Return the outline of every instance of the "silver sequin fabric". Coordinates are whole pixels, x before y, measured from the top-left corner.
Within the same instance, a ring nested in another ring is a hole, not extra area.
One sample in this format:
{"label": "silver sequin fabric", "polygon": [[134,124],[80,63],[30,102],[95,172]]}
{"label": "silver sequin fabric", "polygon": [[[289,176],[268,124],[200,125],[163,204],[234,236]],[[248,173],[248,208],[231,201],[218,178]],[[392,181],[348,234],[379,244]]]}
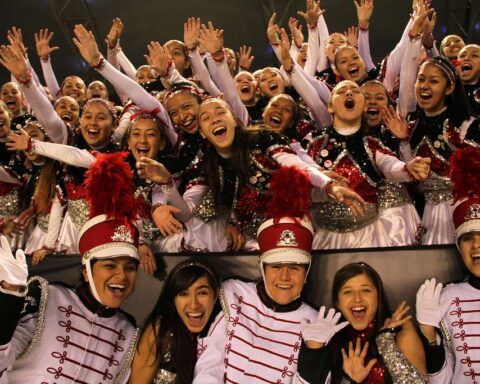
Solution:
{"label": "silver sequin fabric", "polygon": [[328,201],[330,202],[325,202],[315,203],[312,207],[311,212],[312,220],[317,227],[334,232],[351,232],[365,227],[373,222],[377,217],[378,213],[375,205],[373,204],[367,203],[365,215],[360,217],[354,216],[351,210],[346,205],[339,203],[335,203]]}

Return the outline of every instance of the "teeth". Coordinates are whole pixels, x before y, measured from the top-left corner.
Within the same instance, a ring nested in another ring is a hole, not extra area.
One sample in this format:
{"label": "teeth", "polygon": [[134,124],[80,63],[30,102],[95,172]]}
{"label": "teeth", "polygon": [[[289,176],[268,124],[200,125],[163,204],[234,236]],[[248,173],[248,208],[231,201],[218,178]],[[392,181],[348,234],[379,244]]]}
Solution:
{"label": "teeth", "polygon": [[72,117],[69,115],[64,115],[60,118],[63,118],[61,119],[69,122],[72,120]]}
{"label": "teeth", "polygon": [[216,136],[223,134],[225,131],[226,133],[226,128],[227,127],[222,126],[218,127],[213,130],[213,134]]}
{"label": "teeth", "polygon": [[275,116],[273,116],[270,118],[271,122],[273,122],[277,124],[280,124],[281,123],[281,119]]}
{"label": "teeth", "polygon": [[200,318],[204,315],[203,314],[202,312],[200,313],[189,313],[187,314],[189,317]]}
{"label": "teeth", "polygon": [[359,68],[357,67],[353,67],[351,68],[347,71],[351,74],[355,74],[354,73],[358,72]]}
{"label": "teeth", "polygon": [[294,286],[291,285],[287,285],[277,284],[276,287],[282,289],[290,289]]}
{"label": "teeth", "polygon": [[123,290],[127,287],[123,284],[110,284],[107,286],[111,289],[118,290]]}
{"label": "teeth", "polygon": [[93,129],[88,129],[88,133],[92,134],[96,134],[99,133],[99,130]]}
{"label": "teeth", "polygon": [[358,312],[363,311],[367,308],[363,307],[354,307],[353,306],[352,311]]}
{"label": "teeth", "polygon": [[192,124],[193,120],[194,119],[191,119],[186,121],[182,124],[185,126],[188,126]]}
{"label": "teeth", "polygon": [[272,84],[270,84],[269,87],[270,90],[274,90],[278,88],[278,85],[274,83]]}

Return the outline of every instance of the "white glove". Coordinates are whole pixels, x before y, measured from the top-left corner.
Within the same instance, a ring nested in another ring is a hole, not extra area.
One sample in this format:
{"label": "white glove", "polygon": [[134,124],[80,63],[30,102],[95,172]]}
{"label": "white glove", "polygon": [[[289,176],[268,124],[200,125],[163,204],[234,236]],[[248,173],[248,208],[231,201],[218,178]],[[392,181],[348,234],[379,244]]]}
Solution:
{"label": "white glove", "polygon": [[332,337],[339,331],[349,324],[348,320],[337,325],[337,323],[341,316],[341,312],[336,312],[332,307],[325,317],[325,306],[321,306],[316,322],[308,323],[305,318],[301,321],[301,330],[302,338],[306,341],[313,341],[327,344]]}
{"label": "white glove", "polygon": [[416,296],[416,317],[419,324],[434,326],[438,328],[440,323],[448,309],[450,305],[449,301],[440,304],[440,296],[442,288],[442,283],[436,284],[436,278],[429,279],[426,280],[419,289]]}
{"label": "white glove", "polygon": [[0,236],[0,282],[4,281],[13,285],[26,286],[28,274],[28,269],[24,253],[21,249],[16,251],[16,258],[12,254],[8,240],[4,236]]}

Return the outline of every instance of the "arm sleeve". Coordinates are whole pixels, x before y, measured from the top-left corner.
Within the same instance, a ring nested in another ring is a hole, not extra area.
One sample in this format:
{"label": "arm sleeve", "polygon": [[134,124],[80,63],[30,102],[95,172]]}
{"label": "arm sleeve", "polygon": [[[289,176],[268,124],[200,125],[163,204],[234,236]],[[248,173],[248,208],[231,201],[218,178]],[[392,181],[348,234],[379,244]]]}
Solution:
{"label": "arm sleeve", "polygon": [[324,383],[327,375],[328,375],[331,357],[331,353],[329,347],[327,346],[317,349],[310,349],[302,342],[298,358],[298,373],[299,379],[298,383]]}
{"label": "arm sleeve", "polygon": [[319,58],[320,45],[318,27],[311,29],[308,26],[308,45],[307,56],[304,69],[305,73],[313,77],[317,69]]}
{"label": "arm sleeve", "polygon": [[414,384],[424,384],[428,383],[428,379],[411,363],[408,360],[398,347],[395,341],[395,334],[390,332],[385,332],[378,335],[376,339],[378,351],[390,374],[394,383],[403,382],[408,382]]}
{"label": "arm sleeve", "polygon": [[285,166],[294,166],[308,173],[311,184],[314,187],[323,189],[332,179],[325,175],[317,168],[301,160],[297,155],[291,153],[281,152],[272,156],[280,165]]}
{"label": "arm sleeve", "polygon": [[371,55],[369,43],[369,30],[361,30],[360,28],[359,32],[358,45],[358,49],[359,53],[363,60],[365,64],[367,72],[375,68],[375,65],[372,60]]}
{"label": "arm sleeve", "polygon": [[396,182],[407,182],[414,181],[405,170],[406,163],[402,161],[396,157],[392,155],[385,154],[377,151],[375,155],[375,162],[377,166],[388,180]]}
{"label": "arm sleeve", "polygon": [[123,51],[122,49],[118,49],[117,52],[117,60],[118,64],[128,77],[132,79],[135,79],[137,70],[135,67],[126,56]]}
{"label": "arm sleeve", "polygon": [[397,106],[397,110],[402,116],[406,116],[410,112],[415,111],[417,102],[415,94],[415,81],[417,74],[419,63],[419,59],[421,44],[420,38],[412,42],[409,38],[405,51],[400,72],[400,81],[399,98]]}
{"label": "arm sleeve", "polygon": [[300,67],[295,63],[290,77],[291,83],[295,88],[311,111],[313,115],[317,128],[321,128],[325,126],[329,126],[331,123],[331,117],[324,102],[322,100],[314,88],[306,78],[306,76]]}
{"label": "arm sleeve", "polygon": [[107,60],[112,66],[118,70],[120,70],[120,66],[118,62],[117,55],[117,51],[118,53],[121,49],[119,47],[118,43],[116,44],[118,45],[113,48],[110,48],[107,43]]}
{"label": "arm sleeve", "polygon": [[68,130],[65,124],[57,114],[44,92],[35,81],[30,81],[28,85],[20,84],[20,88],[36,116],[39,122],[45,130],[47,134],[53,142],[57,143],[66,144],[68,137]]}
{"label": "arm sleeve", "polygon": [[52,205],[49,216],[47,236],[46,236],[44,245],[49,249],[53,249],[55,248],[58,236],[62,222],[65,205],[62,206],[57,196],[56,195],[52,202]]}
{"label": "arm sleeve", "polygon": [[387,58],[387,62],[385,76],[383,82],[389,93],[392,93],[394,90],[396,81],[399,75],[403,58],[408,40],[409,39],[408,34],[411,28],[413,20],[409,17],[409,21],[406,26],[403,32],[401,39],[395,47],[390,53]]}
{"label": "arm sleeve", "polygon": [[195,366],[193,384],[219,384],[224,383],[224,374],[225,370],[224,366],[225,350],[225,344],[227,339],[226,326],[226,320],[223,312],[220,312],[217,316],[212,325],[213,331],[210,331],[208,336],[203,339],[206,348],[198,358]]}
{"label": "arm sleeve", "polygon": [[208,64],[213,78],[220,90],[224,93],[225,99],[232,109],[235,116],[241,120],[244,126],[248,126],[250,119],[248,112],[245,106],[242,102],[235,87],[234,82],[229,70],[225,59],[218,63],[214,61],[211,57],[207,57]]}
{"label": "arm sleeve", "polygon": [[41,155],[76,167],[87,168],[95,161],[95,156],[91,154],[88,150],[78,148],[67,145],[39,141],[32,138],[34,145],[34,152]]}
{"label": "arm sleeve", "polygon": [[60,95],[61,90],[55,75],[53,69],[50,57],[46,60],[40,60],[43,74],[45,81],[46,84],[54,98],[57,99]]}
{"label": "arm sleeve", "polygon": [[317,67],[317,72],[320,72],[328,68],[330,64],[329,64],[325,49],[326,45],[326,41],[327,41],[329,37],[329,33],[327,25],[323,14],[319,17],[317,26],[318,28],[319,38],[320,42],[319,47],[319,57]]}
{"label": "arm sleeve", "polygon": [[197,80],[199,80],[204,90],[205,90],[213,97],[218,97],[221,92],[212,80],[209,72],[197,48],[193,51],[189,51],[189,56],[191,60],[192,67],[192,71]]}

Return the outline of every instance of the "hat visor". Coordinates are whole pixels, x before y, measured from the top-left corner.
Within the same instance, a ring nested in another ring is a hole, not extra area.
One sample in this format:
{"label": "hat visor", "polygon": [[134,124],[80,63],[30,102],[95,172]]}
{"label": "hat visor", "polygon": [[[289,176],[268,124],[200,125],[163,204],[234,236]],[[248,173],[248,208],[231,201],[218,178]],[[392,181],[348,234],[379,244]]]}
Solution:
{"label": "hat visor", "polygon": [[124,256],[131,257],[137,260],[141,260],[140,259],[137,248],[133,245],[128,243],[117,242],[113,242],[100,245],[91,249],[83,255],[82,260],[82,264],[84,264],[90,259],[106,259],[120,257]]}

